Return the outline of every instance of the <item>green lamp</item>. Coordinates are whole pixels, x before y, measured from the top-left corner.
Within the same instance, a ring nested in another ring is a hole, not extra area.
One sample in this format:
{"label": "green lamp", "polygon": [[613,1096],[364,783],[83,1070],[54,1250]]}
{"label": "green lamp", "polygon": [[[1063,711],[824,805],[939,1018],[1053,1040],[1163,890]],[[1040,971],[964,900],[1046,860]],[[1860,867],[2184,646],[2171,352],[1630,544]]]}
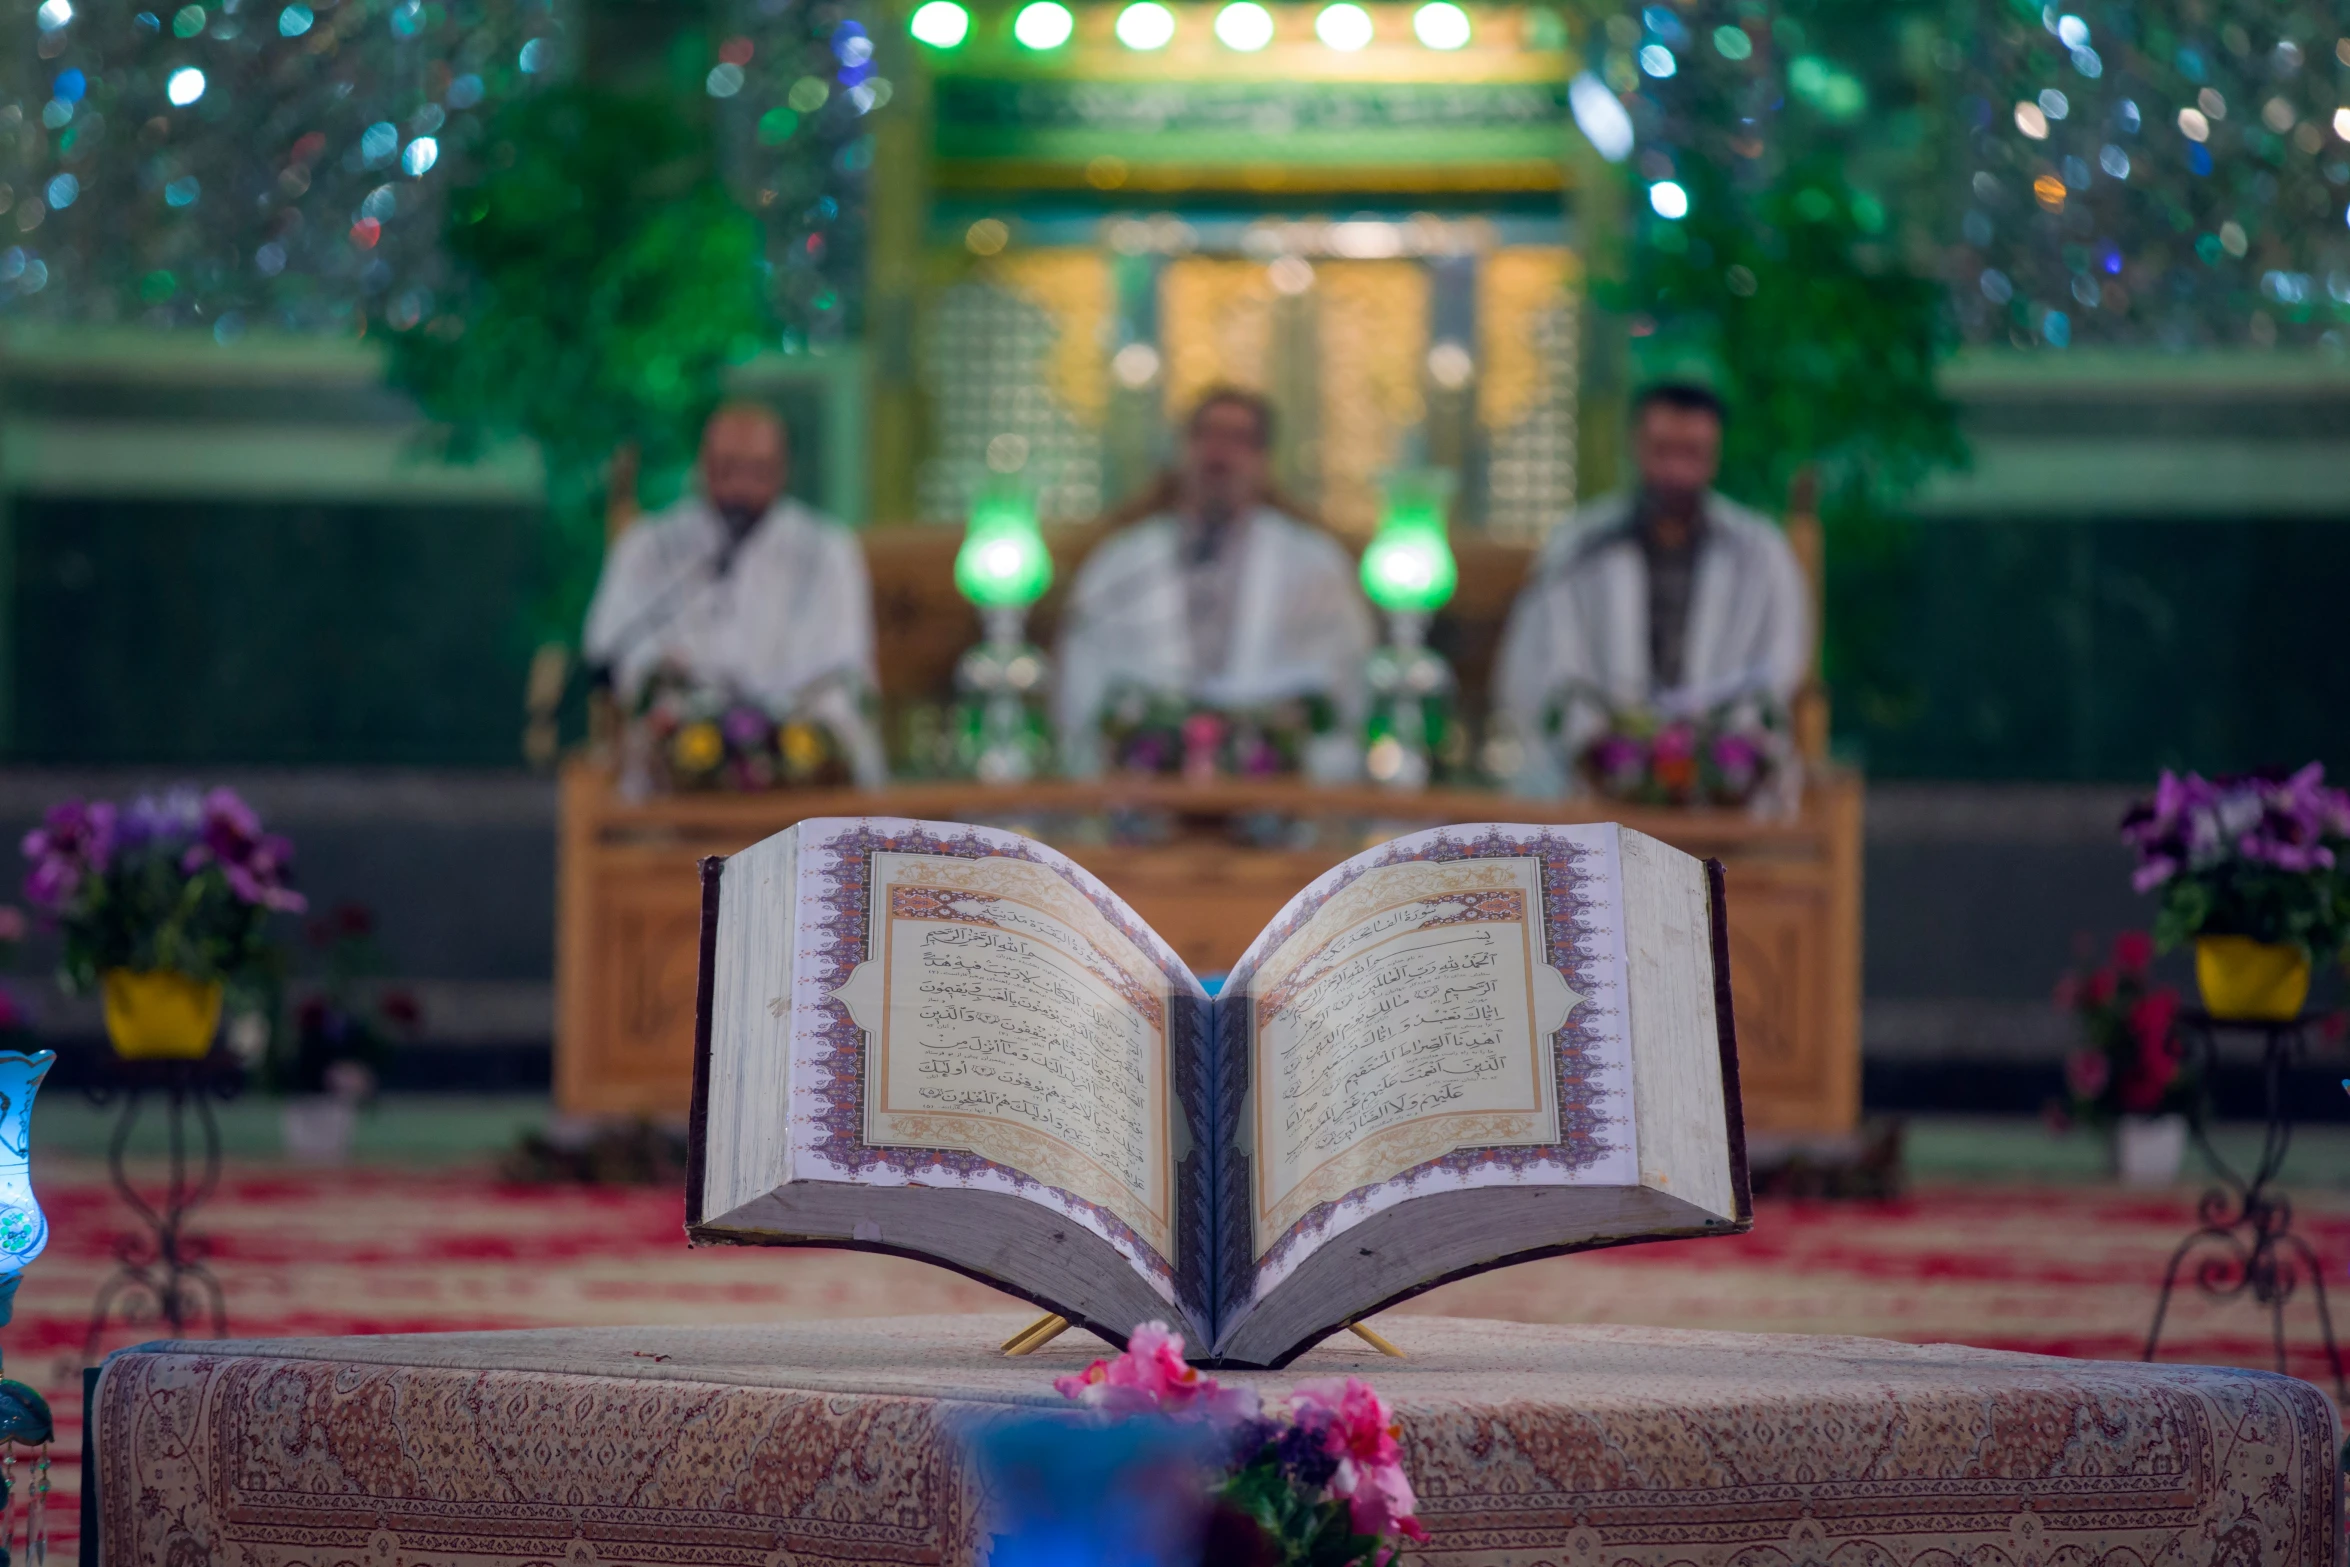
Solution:
{"label": "green lamp", "polygon": [[1381,523],[1361,562],[1361,579],[1367,596],[1387,614],[1389,641],[1372,652],[1366,672],[1371,699],[1364,756],[1366,769],[1376,782],[1399,789],[1419,789],[1430,783],[1435,762],[1455,738],[1451,698],[1455,688],[1454,674],[1443,657],[1424,645],[1429,617],[1449,600],[1457,586],[1457,566],[1447,538],[1446,517],[1454,476],[1445,470],[1407,470],[1388,477]]}
{"label": "green lamp", "polygon": [[1453,476],[1444,470],[1420,470],[1393,475],[1388,481],[1381,523],[1361,562],[1361,581],[1370,600],[1391,615],[1429,615],[1449,601],[1457,584],[1457,567],[1447,538],[1446,514]]}
{"label": "green lamp", "polygon": [[955,740],[957,767],[987,782],[1018,783],[1038,775],[1049,757],[1050,737],[1042,702],[1050,669],[1041,651],[1027,644],[1024,632],[1025,614],[1052,583],[1052,561],[1038,525],[1033,501],[1022,491],[991,488],[975,501],[955,566],[956,587],[983,615],[982,641],[965,654],[957,666],[958,707]]}
{"label": "green lamp", "polygon": [[1047,591],[1052,579],[1052,562],[1030,501],[1016,492],[983,495],[974,506],[955,566],[956,588],[985,615],[1005,610],[1023,612]]}

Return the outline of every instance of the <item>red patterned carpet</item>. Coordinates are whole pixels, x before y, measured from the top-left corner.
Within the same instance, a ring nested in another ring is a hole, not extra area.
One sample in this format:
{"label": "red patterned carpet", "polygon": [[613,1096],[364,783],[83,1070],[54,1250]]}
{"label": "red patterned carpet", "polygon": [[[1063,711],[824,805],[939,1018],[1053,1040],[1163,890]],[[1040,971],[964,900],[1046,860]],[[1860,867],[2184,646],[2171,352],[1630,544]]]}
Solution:
{"label": "red patterned carpet", "polygon": [[[206,1237],[238,1337],[587,1324],[722,1322],[1006,1309],[1005,1298],[942,1270],[886,1258],[818,1251],[687,1250],[681,1241],[682,1199],[673,1192],[504,1187],[479,1174],[368,1169],[317,1175],[255,1165],[233,1168],[194,1228]],[[2192,1222],[2192,1192],[2134,1195],[2098,1188],[1975,1186],[1934,1188],[1889,1204],[1765,1204],[1751,1236],[1638,1247],[1536,1263],[1447,1287],[1401,1310],[1564,1322],[1605,1321],[1736,1330],[1850,1333],[2105,1358],[2137,1356],[2164,1261]],[[53,1549],[72,1548],[81,1420],[78,1372],[87,1314],[126,1218],[94,1163],[54,1158],[37,1164],[36,1182],[54,1229],[50,1249],[26,1276],[13,1323],[0,1337],[8,1371],[41,1387],[55,1402],[60,1438],[52,1503]],[[2267,1318],[2248,1305],[2218,1306],[2187,1297],[2174,1314],[2164,1358],[2264,1367],[2271,1364]],[[2350,1254],[2350,1194],[2303,1194],[2299,1222],[2339,1283]],[[2322,1380],[2324,1362],[2313,1309],[2304,1298],[2292,1315],[2289,1346],[2293,1371]],[[150,1326],[112,1330],[103,1348],[160,1335]]]}

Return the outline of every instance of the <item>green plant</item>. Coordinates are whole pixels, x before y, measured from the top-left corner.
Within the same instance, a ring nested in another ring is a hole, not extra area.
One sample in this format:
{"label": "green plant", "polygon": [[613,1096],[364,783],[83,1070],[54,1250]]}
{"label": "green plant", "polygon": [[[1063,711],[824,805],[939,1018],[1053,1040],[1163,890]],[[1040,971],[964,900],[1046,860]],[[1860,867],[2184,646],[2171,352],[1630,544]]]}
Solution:
{"label": "green plant", "polygon": [[726,368],[754,353],[767,323],[759,292],[760,239],[754,222],[720,183],[708,130],[670,99],[566,84],[510,101],[486,122],[470,152],[473,173],[449,193],[444,244],[459,277],[441,314],[391,338],[390,373],[444,428],[447,455],[467,459],[495,440],[526,436],[542,453],[553,534],[544,633],[573,636],[601,555],[601,472],[616,451],[635,446],[649,469],[678,468],[689,460],[700,424],[721,396]]}

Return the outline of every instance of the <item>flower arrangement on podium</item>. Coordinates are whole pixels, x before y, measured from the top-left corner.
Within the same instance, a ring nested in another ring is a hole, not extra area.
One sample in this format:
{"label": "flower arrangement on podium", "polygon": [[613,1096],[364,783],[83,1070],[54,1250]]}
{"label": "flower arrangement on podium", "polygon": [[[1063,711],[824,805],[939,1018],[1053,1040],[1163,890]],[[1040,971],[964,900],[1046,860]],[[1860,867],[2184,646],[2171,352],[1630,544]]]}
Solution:
{"label": "flower arrangement on podium", "polygon": [[982,615],[983,639],[963,655],[956,670],[956,702],[951,735],[951,765],[961,774],[992,783],[1019,783],[1041,774],[1051,762],[1052,732],[1043,702],[1049,686],[1049,662],[1025,637],[1026,613],[1050,586],[1054,569],[1030,499],[1023,490],[998,485],[983,492],[973,507],[955,565],[956,587]]}
{"label": "flower arrangement on podium", "polygon": [[2140,858],[2132,884],[2159,899],[2153,936],[2164,951],[2192,940],[2204,1008],[2215,1017],[2243,1021],[2285,1021],[2298,1015],[2307,998],[2313,961],[2333,961],[2350,939],[2350,793],[2325,785],[2322,765],[2313,763],[2291,774],[2248,774],[2210,779],[2164,771],[2152,798],[2134,807],[2122,822],[2122,837]]}
{"label": "flower arrangement on podium", "polygon": [[801,708],[780,717],[726,685],[699,680],[671,667],[651,675],[639,696],[624,771],[641,788],[664,791],[754,791],[785,787],[835,786],[851,776],[847,753],[830,727]]}
{"label": "flower arrangement on podium", "polygon": [[1315,747],[1336,734],[1336,706],[1318,692],[1246,707],[1218,707],[1139,685],[1124,685],[1105,701],[1099,725],[1113,769],[1133,776],[1180,776],[1198,783],[1225,777],[1251,779],[1295,776],[1309,768]]}
{"label": "flower arrangement on podium", "polygon": [[1428,1537],[1415,1515],[1416,1499],[1402,1463],[1399,1422],[1370,1385],[1356,1378],[1307,1381],[1268,1407],[1252,1389],[1220,1385],[1184,1360],[1184,1339],[1157,1321],[1136,1327],[1123,1353],[1056,1380],[1055,1389],[1079,1405],[1111,1417],[1154,1416],[1209,1426],[1223,1458],[1222,1473],[1211,1482],[1206,1560],[1277,1563],[1284,1567],[1386,1567],[1399,1553],[1403,1539],[1424,1543]]}
{"label": "flower arrangement on podium", "polygon": [[293,848],[284,837],[265,831],[256,812],[232,790],[219,787],[203,794],[188,788],[134,800],[126,809],[106,801],[69,801],[56,805],[21,845],[30,866],[24,895],[63,932],[61,983],[70,994],[100,992],[113,1049],[124,1058],[200,1058],[210,1051],[229,986],[265,991],[280,961],[271,916],[304,910],[304,898],[290,886]]}
{"label": "flower arrangement on podium", "polygon": [[1683,807],[1706,805],[1734,809],[1755,803],[1778,774],[1786,747],[1784,721],[1773,709],[1747,701],[1725,702],[1700,713],[1671,715],[1651,708],[1628,709],[1608,707],[1605,727],[1583,743],[1574,761],[1578,775],[1596,795],[1626,803]]}

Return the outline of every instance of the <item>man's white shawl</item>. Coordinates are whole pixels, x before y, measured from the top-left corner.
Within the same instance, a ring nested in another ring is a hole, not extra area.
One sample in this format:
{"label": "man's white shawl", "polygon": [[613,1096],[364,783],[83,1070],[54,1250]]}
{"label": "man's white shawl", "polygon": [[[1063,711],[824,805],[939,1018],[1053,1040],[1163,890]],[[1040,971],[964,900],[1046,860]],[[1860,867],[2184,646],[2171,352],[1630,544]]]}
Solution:
{"label": "man's white shawl", "polygon": [[657,665],[674,662],[697,679],[726,686],[780,716],[791,712],[823,721],[847,749],[857,782],[870,786],[884,782],[887,764],[865,704],[877,686],[870,584],[862,551],[850,531],[789,498],[774,505],[747,536],[722,575],[725,526],[705,499],[691,496],[625,530],[609,549],[582,639],[589,661],[610,665],[622,699],[632,703]]}
{"label": "man's white shawl", "polygon": [[[1656,687],[1649,652],[1647,566],[1632,526],[1632,497],[1610,496],[1578,510],[1547,538],[1506,625],[1495,671],[1494,707],[1516,727],[1527,763],[1516,786],[1545,795],[1573,784],[1569,760],[1606,724],[1607,708],[1700,711],[1743,698],[1766,697],[1784,708],[1806,676],[1814,638],[1809,588],[1782,531],[1768,519],[1709,490],[1702,500],[1707,524],[1694,567],[1682,686],[1668,691]],[[1558,744],[1547,744],[1542,725],[1551,709],[1564,710]]]}
{"label": "man's white shawl", "polygon": [[[1344,740],[1356,741],[1365,713],[1364,665],[1374,641],[1373,620],[1356,581],[1356,564],[1334,538],[1271,509],[1260,507],[1249,515],[1227,669],[1219,675],[1198,672],[1187,622],[1183,574],[1178,557],[1179,522],[1170,515],[1143,520],[1102,543],[1079,569],[1064,613],[1054,706],[1066,768],[1074,777],[1098,776],[1105,764],[1098,723],[1106,699],[1128,684],[1229,708],[1255,706],[1317,691],[1333,699]],[[1326,759],[1316,771],[1340,770]]]}

